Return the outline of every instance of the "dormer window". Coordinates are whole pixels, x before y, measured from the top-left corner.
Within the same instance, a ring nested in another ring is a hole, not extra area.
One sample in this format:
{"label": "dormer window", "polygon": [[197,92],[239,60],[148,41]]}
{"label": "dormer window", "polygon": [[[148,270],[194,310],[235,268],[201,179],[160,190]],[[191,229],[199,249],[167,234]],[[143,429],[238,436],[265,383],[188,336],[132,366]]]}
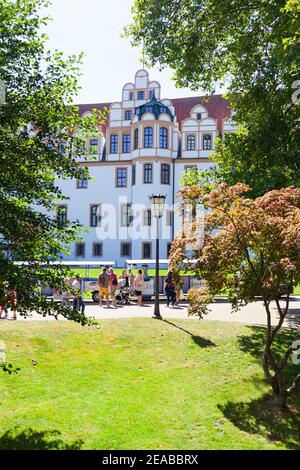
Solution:
{"label": "dormer window", "polygon": [[125,110],[125,120],[129,120],[129,122],[132,118],[132,114],[131,110],[127,110],[126,112]]}
{"label": "dormer window", "polygon": [[138,91],[138,100],[144,100],[145,98],[145,92],[143,91]]}
{"label": "dormer window", "polygon": [[131,102],[134,98],[134,93],[133,92],[129,92],[129,99]]}
{"label": "dormer window", "polygon": [[202,114],[201,113],[197,113],[197,120],[201,120],[202,118]]}
{"label": "dormer window", "polygon": [[153,90],[152,89],[149,93],[149,100],[151,100],[155,95],[155,91]]}

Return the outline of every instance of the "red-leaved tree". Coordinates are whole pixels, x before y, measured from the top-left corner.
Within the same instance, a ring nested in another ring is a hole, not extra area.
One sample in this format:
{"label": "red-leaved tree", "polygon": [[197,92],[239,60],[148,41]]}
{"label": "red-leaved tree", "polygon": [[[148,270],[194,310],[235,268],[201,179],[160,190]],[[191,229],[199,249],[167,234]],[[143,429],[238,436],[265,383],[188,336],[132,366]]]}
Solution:
{"label": "red-leaved tree", "polygon": [[[201,290],[191,290],[189,296],[190,302],[189,313],[201,316],[207,312],[208,304],[217,293],[226,292],[234,310],[253,301],[256,296],[261,296],[266,313],[267,327],[262,361],[265,377],[271,386],[278,405],[285,408],[289,396],[293,393],[300,381],[300,372],[288,384],[284,374],[284,370],[293,351],[292,344],[280,358],[274,352],[274,341],[288,314],[291,288],[300,282],[300,189],[291,187],[271,191],[254,200],[246,198],[246,193],[251,189],[246,185],[240,184],[230,187],[223,183],[211,191],[206,192],[198,185],[186,184],[183,188],[181,195],[186,204],[202,203],[207,210],[205,217],[203,246],[191,250],[193,239],[178,237],[173,244],[170,256],[172,269],[176,271],[185,257],[190,259],[189,269],[204,279],[206,287]],[[275,304],[278,312],[278,319],[276,325],[272,324],[271,311],[271,302]],[[285,288],[287,293],[281,301],[280,295]],[[194,239],[200,236],[195,232]]]}

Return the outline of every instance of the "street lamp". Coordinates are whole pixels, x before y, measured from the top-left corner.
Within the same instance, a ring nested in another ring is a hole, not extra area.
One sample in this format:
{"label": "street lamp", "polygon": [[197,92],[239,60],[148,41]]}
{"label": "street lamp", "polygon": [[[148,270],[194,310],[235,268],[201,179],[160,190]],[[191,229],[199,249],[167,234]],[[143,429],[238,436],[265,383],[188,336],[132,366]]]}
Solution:
{"label": "street lamp", "polygon": [[159,194],[157,195],[148,196],[151,202],[151,211],[153,215],[157,220],[156,230],[157,228],[156,237],[156,262],[155,283],[155,299],[154,318],[162,319],[160,312],[159,301],[159,219],[163,217],[166,196]]}

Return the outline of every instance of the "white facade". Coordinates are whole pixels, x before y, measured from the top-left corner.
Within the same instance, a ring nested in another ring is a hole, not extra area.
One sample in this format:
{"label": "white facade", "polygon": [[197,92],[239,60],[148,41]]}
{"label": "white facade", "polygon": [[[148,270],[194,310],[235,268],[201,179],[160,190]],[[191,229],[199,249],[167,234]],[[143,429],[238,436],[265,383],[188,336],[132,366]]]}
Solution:
{"label": "white facade", "polygon": [[[161,225],[160,259],[165,259],[168,255],[168,250],[176,232],[182,225],[181,216],[176,207],[176,194],[179,188],[182,173],[194,165],[199,169],[205,169],[213,165],[210,155],[214,148],[214,141],[219,132],[216,118],[211,116],[203,103],[193,105],[181,122],[177,123],[176,108],[169,99],[161,99],[161,88],[158,82],[150,80],[146,70],[138,70],[133,83],[127,83],[122,89],[122,101],[112,103],[105,132],[88,140],[87,146],[93,146],[95,153],[95,160],[81,163],[88,167],[91,178],[87,183],[70,180],[59,181],[59,184],[65,196],[70,197],[66,204],[68,220],[78,220],[89,229],[83,236],[84,244],[74,244],[70,247],[71,255],[67,259],[71,261],[114,261],[118,267],[124,266],[126,259],[134,259],[155,258],[156,220],[149,215],[150,204],[149,195],[157,193],[166,195],[166,209]],[[183,103],[187,108],[189,98],[186,103],[181,100],[181,115]]]}

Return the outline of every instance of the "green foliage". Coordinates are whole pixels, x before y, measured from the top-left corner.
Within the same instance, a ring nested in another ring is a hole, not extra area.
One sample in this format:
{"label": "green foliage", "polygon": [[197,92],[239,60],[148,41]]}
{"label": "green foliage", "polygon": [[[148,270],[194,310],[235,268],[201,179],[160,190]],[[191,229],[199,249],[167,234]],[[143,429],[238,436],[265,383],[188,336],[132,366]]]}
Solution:
{"label": "green foliage", "polygon": [[[66,221],[65,226],[59,226],[56,219],[56,203],[63,203],[66,199],[57,185],[57,179],[88,177],[88,170],[78,164],[78,158],[88,153],[84,147],[85,136],[98,134],[100,125],[106,115],[98,111],[94,111],[93,116],[85,119],[80,118],[77,107],[72,104],[78,89],[79,68],[82,58],[73,56],[65,57],[58,51],[52,54],[46,48],[45,37],[39,29],[47,20],[41,16],[41,10],[49,3],[45,0],[19,0],[15,2],[3,0],[0,6],[0,79],[4,81],[7,89],[6,103],[0,106],[0,301],[4,299],[4,287],[7,283],[17,292],[17,308],[21,313],[33,309],[41,313],[48,313],[51,307],[57,311],[57,304],[48,304],[40,294],[39,286],[48,285],[64,288],[64,279],[69,272],[61,266],[54,268],[47,263],[60,257],[66,250],[65,246],[79,236],[82,230],[78,221]],[[16,259],[26,261],[28,265],[17,265],[12,262]],[[42,269],[39,262],[47,264]],[[70,318],[70,313],[66,311],[66,316]]]}
{"label": "green foliage", "polygon": [[218,165],[217,175],[230,184],[241,182],[251,185],[253,198],[270,190],[291,185],[300,185],[300,160],[299,156],[300,138],[299,126],[300,110],[299,100],[300,74],[300,9],[298,0],[262,0],[249,2],[242,0],[184,0],[136,0],[133,9],[134,23],[127,28],[127,34],[131,36],[133,44],[142,45],[149,66],[159,63],[161,67],[170,66],[174,71],[174,78],[177,85],[197,90],[201,88],[212,94],[217,84],[226,84],[231,107],[234,111],[233,123],[240,128],[239,132],[227,136],[223,141],[218,143],[214,158]]}

